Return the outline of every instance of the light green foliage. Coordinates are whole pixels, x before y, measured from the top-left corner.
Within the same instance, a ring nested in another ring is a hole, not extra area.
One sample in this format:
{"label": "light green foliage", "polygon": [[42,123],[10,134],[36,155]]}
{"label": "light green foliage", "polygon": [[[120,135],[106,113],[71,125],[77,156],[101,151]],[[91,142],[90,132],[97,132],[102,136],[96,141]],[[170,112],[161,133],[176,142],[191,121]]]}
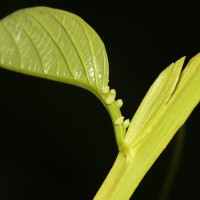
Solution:
{"label": "light green foliage", "polygon": [[129,127],[119,154],[111,171],[97,194],[95,199],[124,200],[129,199],[136,188],[146,173],[170,141],[180,127],[181,127],[200,100],[200,54],[198,54],[192,59],[181,73],[181,69],[183,64],[184,58],[179,59],[176,63],[172,64],[161,73],[150,88],[134,116]]}
{"label": "light green foliage", "polygon": [[36,8],[31,8],[20,10],[4,18],[0,23],[0,62],[3,67],[20,72],[41,77],[72,84],[89,89],[90,90],[95,93],[99,90],[108,85],[108,61],[106,51],[103,43],[94,30],[83,20],[79,17],[71,13],[65,11],[44,7],[34,7]]}
{"label": "light green foliage", "polygon": [[[133,147],[143,139],[148,133],[148,131],[142,132],[141,134],[141,130],[145,128],[148,124],[149,121],[154,120],[155,121],[154,118],[158,119],[158,116],[161,115],[166,105],[175,89],[176,86],[179,79],[181,68],[183,64],[184,59],[182,58],[174,64],[175,63],[172,64],[161,73],[149,90],[133,118],[130,126],[127,132],[126,139],[127,143],[131,141],[131,147]],[[150,123],[151,126],[153,126],[155,122],[154,123]],[[149,130],[153,127],[149,127],[147,129]]]}
{"label": "light green foliage", "polygon": [[[131,150],[135,151],[137,144],[142,143],[149,138],[157,137],[156,134],[158,134],[164,141],[164,137],[172,137],[175,133],[185,121],[194,108],[199,102],[200,98],[200,54],[198,54],[189,62],[185,69],[181,73],[181,69],[183,64],[184,58],[179,59],[177,62],[172,64],[161,73],[149,90],[146,95],[133,118],[125,139],[124,142]],[[160,133],[157,133],[157,130],[160,130]]]}
{"label": "light green foliage", "polygon": [[26,74],[75,85],[86,89],[95,94],[102,102],[110,114],[113,124],[115,130],[117,143],[120,148],[125,135],[125,128],[122,124],[116,126],[114,122],[121,116],[120,108],[114,103],[116,95],[115,90],[109,88],[108,83],[109,69],[107,55],[103,42],[98,35],[85,21],[75,14],[66,11],[44,7],[34,7],[17,11],[1,20],[0,23],[0,63],[1,67]]}
{"label": "light green foliage", "polygon": [[65,11],[44,7],[37,7],[20,10],[8,16],[0,21],[0,63],[1,67],[26,74],[45,78],[57,81],[72,84],[87,89],[95,94],[102,102],[110,114],[114,128],[119,151],[116,161],[102,186],[98,192],[94,199],[104,200],[128,200],[146,173],[170,141],[177,131],[186,120],[200,100],[200,53],[191,59],[186,67],[182,72],[183,58],[172,64],[161,73],[150,88],[134,116],[131,122],[127,119],[125,121],[121,113],[120,108],[123,104],[122,99],[116,100],[116,91],[108,86],[108,62],[105,48],[103,43],[94,30],[84,21],[79,17],[71,13]]}

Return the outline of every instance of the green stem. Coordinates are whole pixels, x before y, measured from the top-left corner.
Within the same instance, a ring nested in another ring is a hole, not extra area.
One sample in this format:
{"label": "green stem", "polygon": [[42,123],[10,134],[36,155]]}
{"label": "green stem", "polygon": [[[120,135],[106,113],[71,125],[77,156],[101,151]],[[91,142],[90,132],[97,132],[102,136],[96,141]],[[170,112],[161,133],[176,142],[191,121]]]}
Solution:
{"label": "green stem", "polygon": [[107,199],[111,200],[112,199],[114,200],[113,195],[117,194],[118,193],[118,195],[120,195],[120,191],[119,194],[118,191],[117,192],[116,194],[116,189],[120,180],[123,176],[125,172],[127,167],[126,163],[126,159],[125,154],[124,154],[120,152],[117,157],[115,162],[112,168],[104,182],[102,186],[99,190],[94,198],[94,200],[102,200]]}
{"label": "green stem", "polygon": [[[156,93],[157,86],[151,86],[150,92],[144,100],[143,99],[140,110],[143,112],[138,115],[133,115],[136,119],[131,121],[126,137],[122,136],[125,132],[117,126],[115,126],[115,131],[122,135],[115,134],[117,139],[120,151],[112,168],[93,200],[128,200],[131,196],[147,172],[166,147],[175,134],[189,116],[195,107],[199,103],[200,95],[200,67],[200,57],[198,56],[191,61],[189,65],[185,68],[180,77],[176,86],[174,86],[174,83],[170,86],[163,85],[169,76],[177,80],[177,71],[173,72],[168,70],[172,68],[167,68],[167,71],[154,83],[161,85],[160,91],[164,86],[164,91],[160,93]],[[113,114],[116,104],[112,102],[111,106],[106,106],[114,123],[116,119],[115,115],[121,116],[120,112]],[[167,101],[161,99],[166,92]],[[139,123],[140,128],[135,128],[133,127]],[[154,111],[152,115],[151,106]],[[113,95],[114,91],[109,93]],[[151,96],[156,95],[154,98]]]}
{"label": "green stem", "polygon": [[113,124],[115,135],[116,140],[119,151],[120,151],[125,137],[126,131],[126,129],[123,123],[119,125],[115,124],[115,121],[122,116],[120,109],[117,105],[116,101],[115,101],[111,104],[106,106],[107,109],[111,118]]}
{"label": "green stem", "polygon": [[169,130],[167,122],[169,118],[162,123],[167,127],[161,126],[153,132],[151,138],[144,137],[142,141],[136,144],[136,146],[132,149],[125,143],[123,144],[121,149],[112,168],[93,200],[128,200],[134,192],[145,175],[150,168],[171,139],[165,132]]}
{"label": "green stem", "polygon": [[113,102],[111,103],[106,103],[107,98],[110,96],[110,93],[104,94],[101,92],[100,92],[96,94],[96,95],[103,104],[107,110],[112,121],[112,122],[114,129],[115,137],[119,152],[120,151],[121,151],[122,144],[123,144],[126,133],[126,129],[123,123],[123,122],[120,124],[116,124],[116,120],[122,117],[121,111],[119,106],[116,100],[114,95]]}
{"label": "green stem", "polygon": [[167,200],[170,194],[171,188],[172,188],[174,179],[180,163],[182,151],[183,151],[184,141],[185,136],[186,132],[186,126],[185,124],[179,129],[175,142],[175,146],[172,155],[171,159],[166,176],[160,193],[158,199],[159,200]]}

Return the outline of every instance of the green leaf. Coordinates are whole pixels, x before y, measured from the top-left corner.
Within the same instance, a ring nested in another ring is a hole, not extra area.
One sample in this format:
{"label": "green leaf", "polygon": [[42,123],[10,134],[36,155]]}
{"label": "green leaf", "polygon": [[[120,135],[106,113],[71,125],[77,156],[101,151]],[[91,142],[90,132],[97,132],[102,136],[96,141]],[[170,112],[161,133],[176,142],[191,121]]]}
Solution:
{"label": "green leaf", "polygon": [[115,99],[116,94],[113,94],[113,90],[109,88],[108,83],[109,69],[107,55],[103,42],[94,30],[82,19],[78,16],[69,12],[57,9],[46,7],[34,7],[32,8],[22,9],[11,14],[0,21],[0,66],[10,70],[34,76],[75,85],[87,89],[96,95],[106,108],[109,113],[113,123],[116,138],[119,149],[124,139],[126,130],[124,124],[115,124],[116,120],[121,117],[121,113],[120,108],[116,102]]}
{"label": "green leaf", "polygon": [[156,117],[156,119],[159,119],[159,116],[162,115],[166,105],[171,97],[176,88],[180,75],[182,67],[185,57],[184,57],[180,59],[175,63],[173,63],[163,71],[161,73],[152,85],[145,96],[140,105],[132,120],[126,135],[126,141],[131,141],[132,145],[133,146],[140,142],[141,139],[145,137],[148,132],[149,131],[140,133],[142,132],[141,131],[146,125],[150,124],[148,128],[150,131],[153,125],[154,127],[155,122],[148,123],[151,121]]}
{"label": "green leaf", "polygon": [[34,7],[32,8],[24,9],[17,11],[1,20],[0,23],[0,65],[5,68],[15,71],[31,75],[71,84],[85,88],[98,95],[99,91],[108,85],[108,61],[106,51],[103,43],[95,31],[81,18],[69,12],[46,7]]}
{"label": "green leaf", "polygon": [[[176,63],[171,65],[162,72],[150,88],[137,111],[132,120],[126,135],[124,142],[131,150],[135,152],[137,144],[147,141],[152,139],[150,138],[159,137],[155,134],[158,134],[163,140],[157,142],[163,143],[164,138],[168,138],[165,142],[169,142],[176,132],[181,126],[189,116],[192,111],[200,101],[200,54],[198,54],[192,58],[183,71],[181,73],[181,69],[184,61],[184,58],[179,59]],[[162,145],[161,149],[165,147]],[[159,129],[160,133],[157,133]]]}

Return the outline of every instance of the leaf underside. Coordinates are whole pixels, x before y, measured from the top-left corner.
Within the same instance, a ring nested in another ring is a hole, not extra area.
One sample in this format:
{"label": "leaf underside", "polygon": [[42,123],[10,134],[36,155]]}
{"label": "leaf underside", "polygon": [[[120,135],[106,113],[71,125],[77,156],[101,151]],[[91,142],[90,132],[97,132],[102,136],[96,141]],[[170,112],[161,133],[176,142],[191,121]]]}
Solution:
{"label": "leaf underside", "polygon": [[31,75],[71,84],[88,89],[94,93],[96,93],[104,87],[108,85],[108,75],[109,71],[108,66],[108,61],[106,51],[103,43],[95,31],[81,18],[69,12],[46,7],[34,7],[32,8],[24,9],[17,11],[1,20],[0,23],[0,66],[15,71]]}
{"label": "leaf underside", "polygon": [[[34,7],[20,10],[6,17],[0,21],[0,66],[10,70],[26,74],[75,85],[89,90],[99,96],[104,88],[108,85],[108,78],[109,74],[107,54],[103,43],[95,31],[81,18],[69,12],[45,7]],[[125,157],[125,162],[121,162],[112,172],[111,178],[106,183],[97,199],[102,199],[103,195],[112,199],[122,199],[122,195],[127,200],[131,195],[147,171],[169,142],[178,129],[183,124],[200,100],[200,53],[190,61],[185,69],[181,73],[181,68],[185,59],[182,58],[165,69],[152,85],[137,111],[132,120],[125,137],[121,137],[119,144],[124,143],[121,149],[126,155],[132,151],[129,157]],[[107,106],[114,118],[114,122],[122,116],[118,106],[112,102]],[[114,132],[125,132],[124,124],[114,124],[120,130]],[[117,178],[113,178],[116,174],[120,174]]]}

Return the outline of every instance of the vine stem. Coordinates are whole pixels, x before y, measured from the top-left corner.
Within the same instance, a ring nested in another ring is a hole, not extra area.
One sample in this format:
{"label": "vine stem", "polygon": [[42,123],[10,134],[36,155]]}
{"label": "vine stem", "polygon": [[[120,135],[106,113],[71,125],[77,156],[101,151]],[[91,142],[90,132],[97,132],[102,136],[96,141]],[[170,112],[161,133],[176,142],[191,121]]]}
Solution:
{"label": "vine stem", "polygon": [[[107,177],[103,183],[102,188],[101,186],[97,193],[95,197],[94,196],[94,200],[115,199],[111,197],[114,195],[113,194],[117,193],[116,192],[117,183],[118,183],[123,175],[123,174],[126,170],[126,159],[125,154],[124,154],[120,152],[119,153],[113,166]],[[121,194],[119,193],[118,193],[119,195]]]}
{"label": "vine stem", "polygon": [[[124,123],[118,123],[118,117],[122,117],[120,110],[117,106],[114,99],[116,94],[113,90],[107,93],[103,102],[110,114],[114,125],[117,143],[119,148],[119,152],[115,162],[108,175],[93,200],[128,200],[134,192],[145,175],[162,152],[164,150],[175,134],[185,122],[195,107],[199,103],[200,95],[200,67],[200,56],[197,56],[189,63],[183,71],[176,87],[172,94],[168,97],[167,102],[163,101],[163,92],[159,93],[156,93],[155,101],[151,102],[152,98],[149,100],[153,107],[158,106],[153,116],[151,116],[151,111],[148,104],[150,102],[142,101],[141,105],[141,109],[149,108],[147,112],[150,112],[150,117],[145,118],[142,114],[135,122],[131,121],[131,124],[126,135]],[[162,74],[161,78],[162,79],[155,83],[160,85],[162,82],[161,89],[166,86],[165,91],[168,94],[169,89],[175,85],[169,86],[163,85],[162,81],[167,81],[166,77],[173,75],[172,78],[177,78],[177,71],[172,73],[168,68]],[[139,122],[144,124],[136,138],[133,126]],[[149,99],[149,95],[155,95],[154,85],[151,85],[150,94],[145,98]]]}
{"label": "vine stem", "polygon": [[119,108],[117,105],[116,101],[115,100],[112,104],[108,105],[107,104],[107,109],[111,118],[113,124],[115,135],[116,141],[119,151],[121,151],[121,149],[126,133],[126,129],[123,123],[123,120],[121,124],[116,124],[116,121],[122,117],[123,117]]}
{"label": "vine stem", "polygon": [[[93,200],[128,200],[138,186],[140,182],[154,162],[160,154],[156,150],[149,155],[148,155],[151,150],[152,142],[145,139],[137,145],[138,151],[134,153],[130,152],[128,153],[122,149],[118,154],[115,162],[108,175]],[[161,200],[163,195],[167,197],[166,193],[171,187],[167,188],[171,181],[167,181],[167,185],[164,191],[161,195]],[[172,167],[176,172],[176,165],[173,164]],[[180,153],[176,151],[178,158]],[[179,145],[181,148],[181,139]],[[174,173],[169,176],[173,177]],[[165,144],[161,146],[166,146],[166,144]],[[171,178],[168,180],[172,180]],[[166,139],[163,140],[167,141]],[[174,158],[175,159],[176,155]]]}
{"label": "vine stem", "polygon": [[181,157],[184,145],[184,141],[186,133],[186,124],[184,124],[179,130],[175,139],[174,150],[173,150],[171,159],[169,165],[168,170],[165,177],[163,184],[163,185],[159,194],[158,199],[159,200],[167,200],[169,197],[175,176],[179,166],[181,159]]}
{"label": "vine stem", "polygon": [[[110,117],[111,118],[114,129],[115,137],[119,152],[121,150],[124,140],[126,133],[126,128],[124,124],[124,118],[121,113],[121,111],[120,109],[122,105],[119,105],[118,101],[115,100],[116,95],[116,91],[113,89],[111,90],[110,90],[105,94],[101,92],[97,95],[96,95],[100,100],[101,101],[108,112]],[[120,99],[122,103],[123,104],[122,100]]]}

